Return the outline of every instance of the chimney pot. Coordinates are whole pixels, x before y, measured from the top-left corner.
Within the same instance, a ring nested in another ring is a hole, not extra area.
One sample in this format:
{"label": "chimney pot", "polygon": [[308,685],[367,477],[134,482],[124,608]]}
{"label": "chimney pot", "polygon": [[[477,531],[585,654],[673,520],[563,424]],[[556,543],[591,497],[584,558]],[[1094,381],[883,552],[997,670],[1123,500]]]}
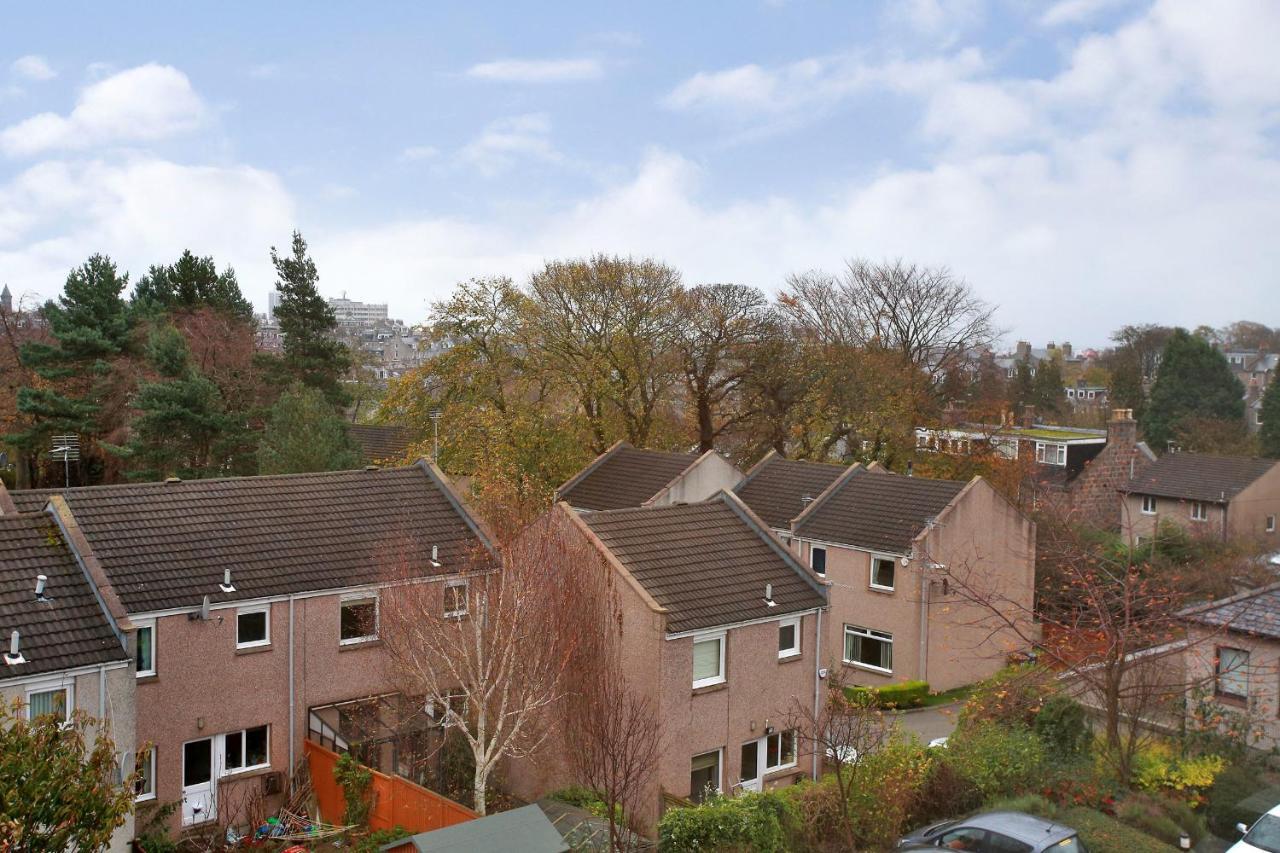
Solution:
{"label": "chimney pot", "polygon": [[45,600],[45,590],[47,582],[47,576],[43,574],[39,574],[36,580],[35,595],[38,600]]}

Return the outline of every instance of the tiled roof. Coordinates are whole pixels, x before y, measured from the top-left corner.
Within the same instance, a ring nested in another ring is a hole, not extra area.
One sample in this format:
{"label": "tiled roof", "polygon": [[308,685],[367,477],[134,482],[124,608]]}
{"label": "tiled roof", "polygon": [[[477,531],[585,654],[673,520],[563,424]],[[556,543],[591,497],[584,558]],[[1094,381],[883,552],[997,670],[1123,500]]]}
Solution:
{"label": "tiled roof", "polygon": [[795,526],[795,534],[801,537],[893,553],[908,553],[913,540],[931,519],[935,518],[967,484],[963,482],[910,477],[879,470],[870,470],[859,467],[850,470],[820,501],[812,505]]}
{"label": "tiled roof", "polygon": [[1183,453],[1169,453],[1148,466],[1126,486],[1126,492],[1200,501],[1229,501],[1242,490],[1278,464],[1276,460]]}
{"label": "tiled roof", "polygon": [[[133,613],[198,605],[207,593],[213,603],[352,586],[376,581],[410,568],[421,574],[454,572],[478,544],[476,529],[429,467],[422,463],[401,468],[72,488],[61,492],[127,610]],[[21,511],[39,510],[51,491],[17,491],[10,493]],[[219,591],[224,568],[232,569],[233,594]],[[438,546],[441,568],[430,566],[431,546]]]}
{"label": "tiled roof", "polygon": [[[0,635],[6,652],[13,629],[20,632],[20,651],[27,662],[11,666],[0,662],[0,679],[38,674],[129,659],[86,577],[52,517],[44,513],[0,516]],[[37,600],[35,593],[37,575],[46,574],[45,602]]]}
{"label": "tiled roof", "polygon": [[382,462],[400,463],[404,461],[413,440],[411,431],[407,427],[388,425],[350,424],[348,428],[351,436],[361,450],[363,461],[367,464]]}
{"label": "tiled roof", "polygon": [[1280,583],[1256,590],[1248,591],[1216,602],[1187,609],[1182,613],[1188,621],[1258,636],[1280,639]]}
{"label": "tiled roof", "polygon": [[807,505],[803,498],[815,499],[846,470],[846,466],[789,460],[772,453],[755,465],[744,480],[734,491],[746,504],[773,529],[789,529],[791,520],[800,514]]}
{"label": "tiled roof", "polygon": [[[654,599],[668,611],[668,632],[677,633],[807,610],[827,603],[819,581],[807,572],[776,538],[750,521],[748,511],[733,497],[722,492],[717,498],[701,503],[583,513],[581,518]],[[775,607],[769,608],[763,600],[767,584],[772,584]]]}
{"label": "tiled roof", "polygon": [[567,502],[575,508],[591,510],[607,510],[637,507],[653,497],[697,460],[697,455],[640,449],[621,441],[558,489],[556,499]]}

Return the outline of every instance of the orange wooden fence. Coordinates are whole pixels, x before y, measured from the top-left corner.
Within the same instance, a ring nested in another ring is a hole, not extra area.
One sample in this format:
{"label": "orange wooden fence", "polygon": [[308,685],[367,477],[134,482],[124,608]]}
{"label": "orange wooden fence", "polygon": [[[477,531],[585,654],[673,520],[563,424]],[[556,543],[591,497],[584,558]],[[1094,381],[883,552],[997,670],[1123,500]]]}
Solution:
{"label": "orange wooden fence", "polygon": [[[391,828],[398,825],[414,833],[437,829],[476,819],[476,813],[464,806],[400,777],[390,776],[371,769],[373,783],[371,787],[373,800],[369,821],[370,830]],[[320,819],[329,823],[341,823],[345,809],[345,797],[334,776],[338,754],[307,740],[304,747],[320,812]]]}

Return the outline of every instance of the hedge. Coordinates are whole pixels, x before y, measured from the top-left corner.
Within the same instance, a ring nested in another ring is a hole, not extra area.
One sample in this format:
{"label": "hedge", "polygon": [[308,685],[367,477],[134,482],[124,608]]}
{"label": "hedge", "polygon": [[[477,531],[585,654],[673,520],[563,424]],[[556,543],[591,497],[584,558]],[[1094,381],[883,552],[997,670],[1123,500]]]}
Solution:
{"label": "hedge", "polygon": [[668,809],[659,821],[659,850],[668,853],[679,851],[713,851],[727,849],[752,853],[782,853],[791,848],[787,841],[790,805],[778,792],[745,793],[733,798],[713,796],[697,807]]}
{"label": "hedge", "polygon": [[1076,829],[1090,853],[1168,853],[1173,848],[1154,837],[1129,826],[1101,812],[1081,807],[1061,811],[1059,819],[1062,824]]}
{"label": "hedge", "polygon": [[856,702],[864,702],[869,698],[874,698],[879,705],[892,708],[913,707],[920,705],[930,694],[930,687],[927,681],[916,680],[875,687],[848,686],[844,688],[848,700]]}

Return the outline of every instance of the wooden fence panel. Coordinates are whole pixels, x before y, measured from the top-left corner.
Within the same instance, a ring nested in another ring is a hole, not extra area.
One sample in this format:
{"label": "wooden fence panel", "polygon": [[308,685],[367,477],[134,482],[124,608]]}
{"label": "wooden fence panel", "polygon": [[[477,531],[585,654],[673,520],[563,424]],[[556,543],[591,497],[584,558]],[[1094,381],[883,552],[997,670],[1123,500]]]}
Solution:
{"label": "wooden fence panel", "polygon": [[[478,817],[474,811],[403,778],[387,775],[371,769],[373,802],[369,819],[370,830],[391,828],[398,825],[413,833],[428,831],[468,821]],[[345,797],[334,776],[338,754],[307,740],[304,744],[320,813],[320,819],[329,823],[341,823],[345,810]]]}

